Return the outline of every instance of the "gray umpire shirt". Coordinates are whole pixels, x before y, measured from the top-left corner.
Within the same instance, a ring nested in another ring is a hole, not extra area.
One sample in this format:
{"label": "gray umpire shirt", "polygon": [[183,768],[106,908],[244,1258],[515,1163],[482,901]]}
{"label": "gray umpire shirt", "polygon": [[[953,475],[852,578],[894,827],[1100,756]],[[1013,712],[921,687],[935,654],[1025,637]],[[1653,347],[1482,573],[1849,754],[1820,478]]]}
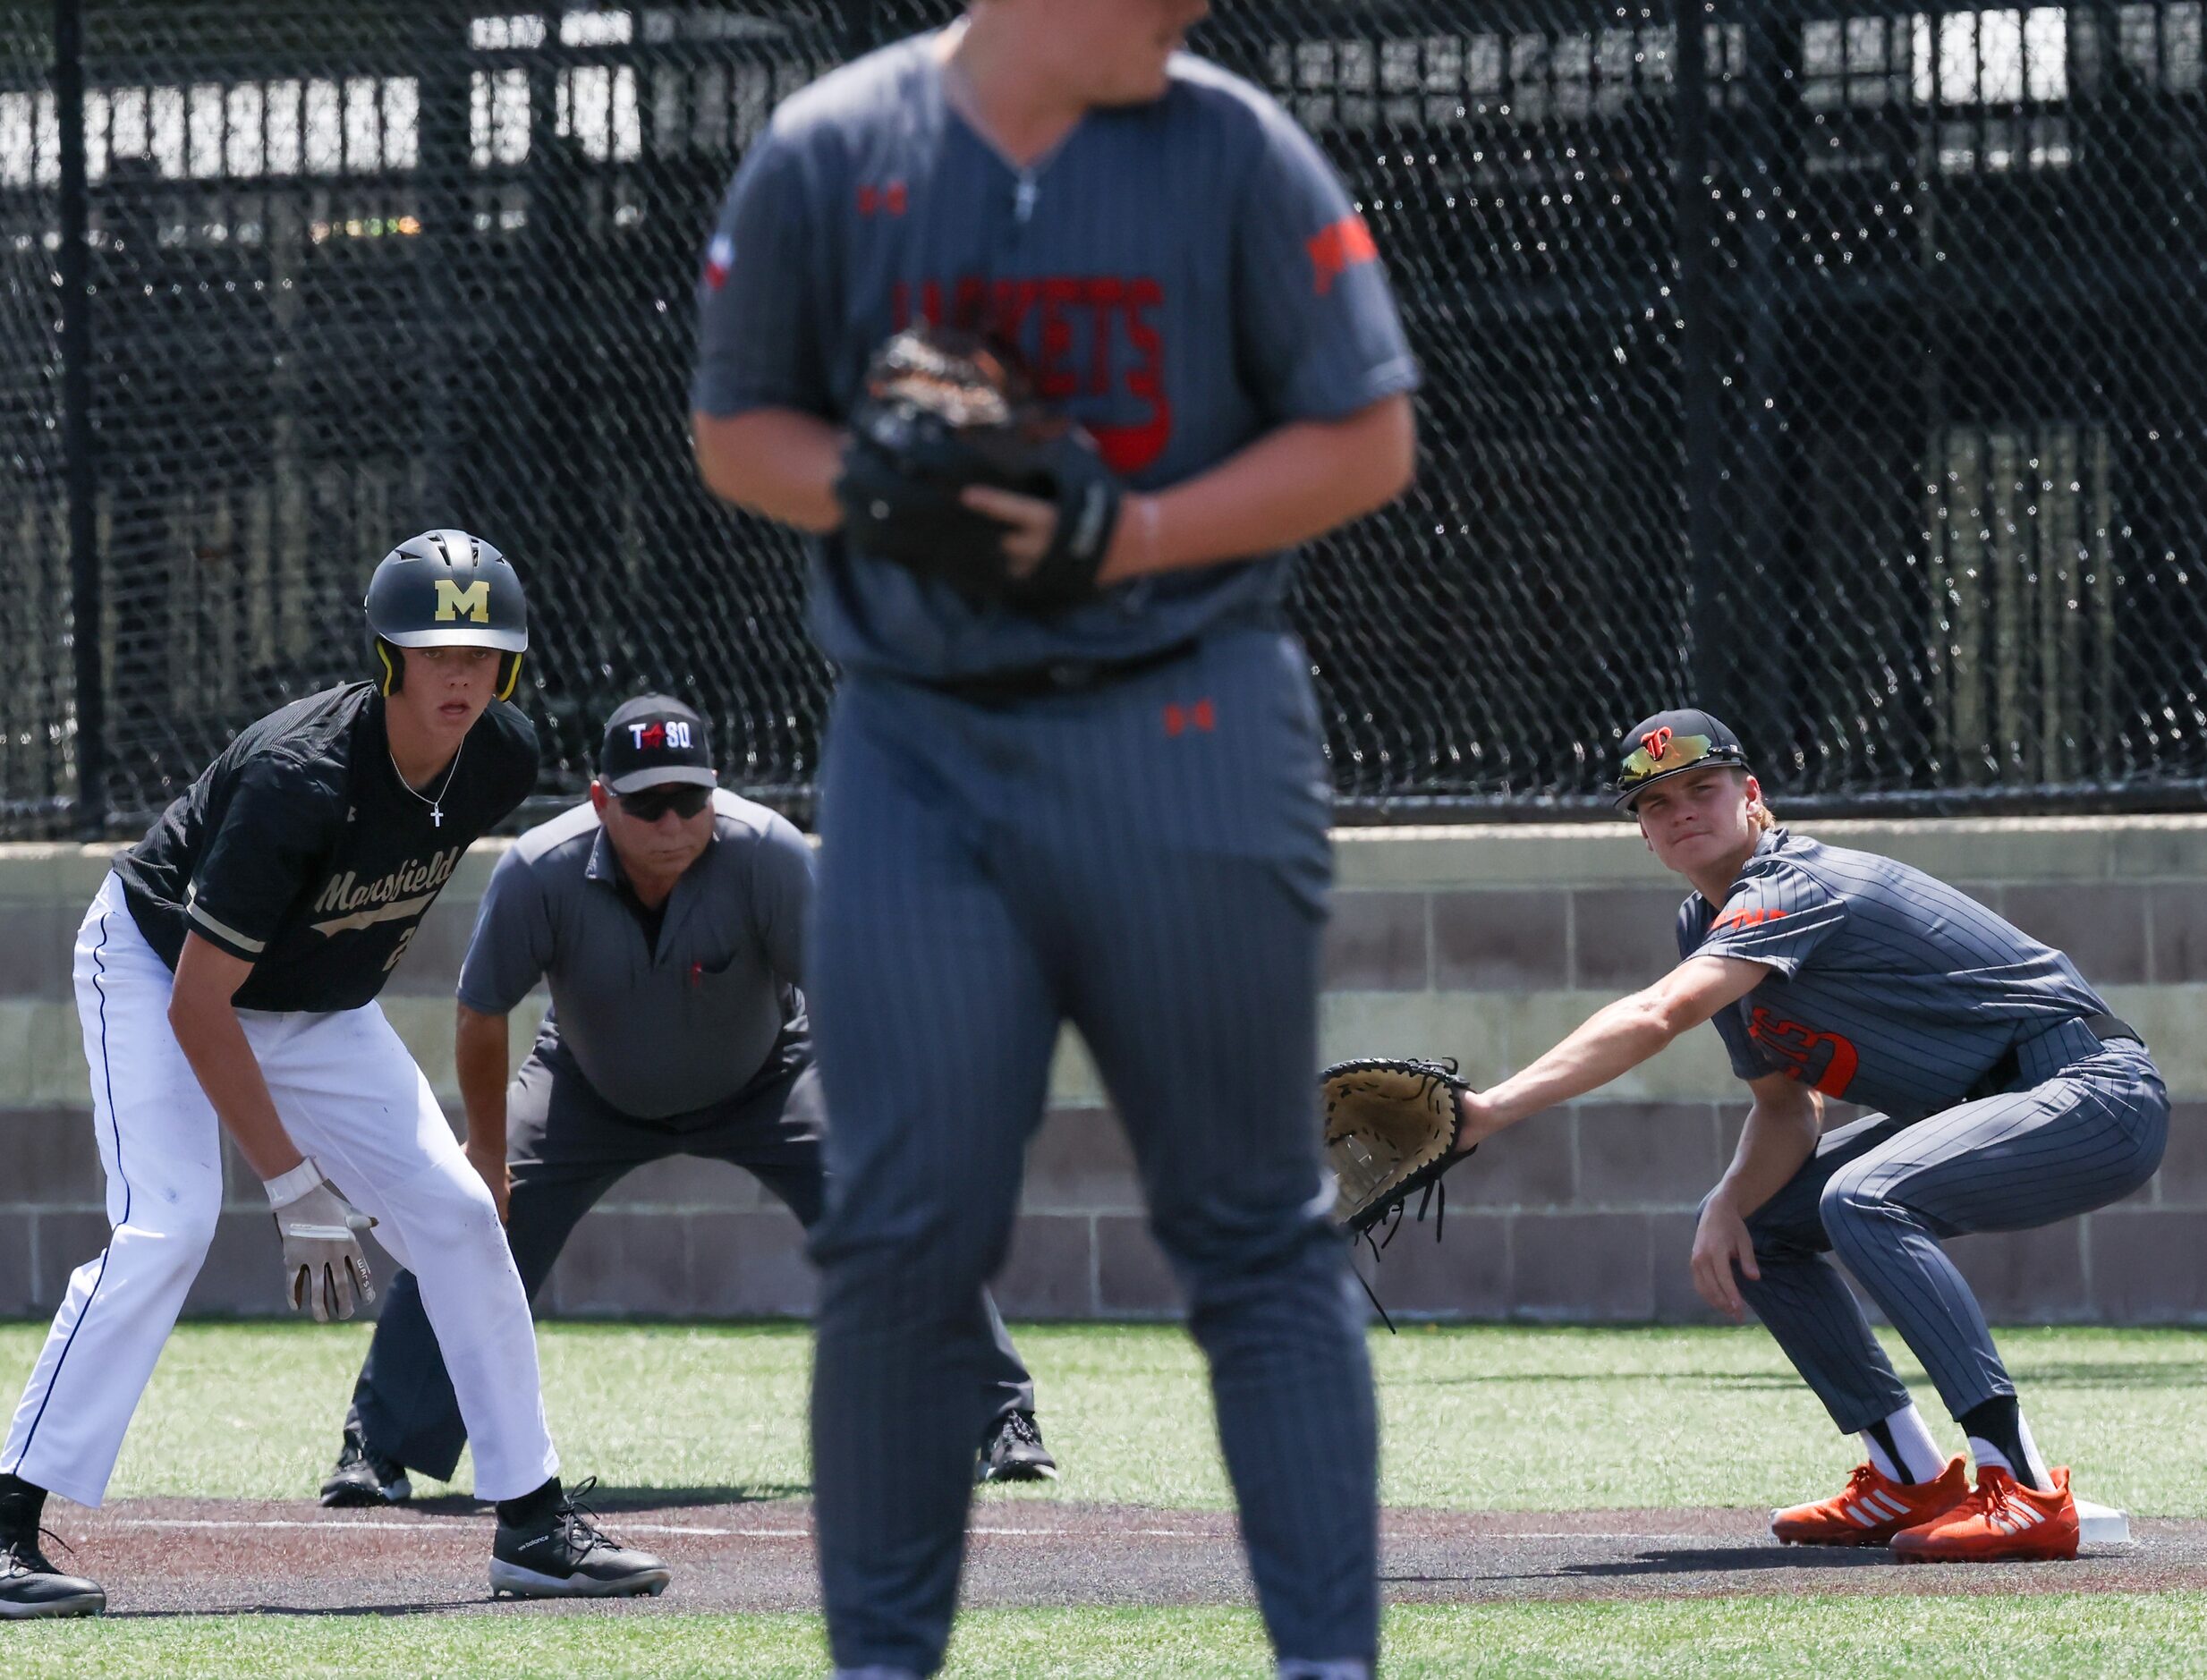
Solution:
{"label": "gray umpire shirt", "polygon": [[802,979],[802,930],[811,888],[811,848],[785,819],[723,790],[714,794],[715,839],[679,880],[666,904],[655,950],[623,880],[610,842],[587,802],[522,835],[493,872],[463,963],[457,995],[467,1008],[503,1015],[519,1005],[541,977],[548,980],[553,1005],[545,1025],[598,1094],[622,1113],[654,1121],[704,1108],[737,1094],[758,1073],[795,1008]]}

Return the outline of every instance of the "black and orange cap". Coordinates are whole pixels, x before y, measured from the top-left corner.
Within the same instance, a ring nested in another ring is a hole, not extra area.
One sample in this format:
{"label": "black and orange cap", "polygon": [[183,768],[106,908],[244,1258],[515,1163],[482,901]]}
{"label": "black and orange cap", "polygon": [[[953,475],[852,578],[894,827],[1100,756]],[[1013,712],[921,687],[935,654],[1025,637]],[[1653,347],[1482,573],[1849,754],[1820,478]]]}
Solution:
{"label": "black and orange cap", "polygon": [[1732,729],[1705,710],[1687,708],[1662,711],[1647,717],[1625,733],[1621,742],[1621,762],[1615,787],[1616,804],[1628,810],[1638,793],[1652,784],[1691,769],[1713,766],[1747,769],[1744,751]]}

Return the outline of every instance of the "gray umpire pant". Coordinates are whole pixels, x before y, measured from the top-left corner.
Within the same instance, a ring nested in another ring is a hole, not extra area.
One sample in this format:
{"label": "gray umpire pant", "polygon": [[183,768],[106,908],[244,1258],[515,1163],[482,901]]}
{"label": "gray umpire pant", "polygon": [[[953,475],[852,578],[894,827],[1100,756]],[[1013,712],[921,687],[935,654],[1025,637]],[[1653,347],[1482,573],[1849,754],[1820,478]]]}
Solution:
{"label": "gray umpire pant", "polygon": [[2169,1100],[2145,1048],[2128,1039],[2101,1042],[2080,1023],[2067,1022],[2020,1047],[2021,1073],[2010,1090],[1908,1123],[1874,1114],[1829,1133],[1794,1178],[1746,1221],[1762,1277],[1738,1279],[1741,1292],[1844,1432],[1858,1432],[1908,1404],[1909,1396],[1831,1256],[1842,1261],[1924,1367],[1951,1415],[1958,1417],[1988,1399],[2016,1393],[1972,1290],[1938,1241],[1957,1234],[2033,1229],[2117,1201],[2146,1182],[2160,1165],[2167,1135]]}
{"label": "gray umpire pant", "polygon": [[1286,1657],[1371,1660],[1377,1646],[1375,1421],[1361,1305],[1323,1192],[1314,1079],[1319,953],[1328,869],[1327,793],[1306,658],[1292,637],[1241,630],[1216,634],[1188,657],[1086,692],[990,703],[849,673],[836,697],[824,763],[821,870],[808,965],[808,994],[830,1112],[828,1209],[812,1240],[824,1275],[812,1399],[818,1533],[831,1650],[838,1667],[936,1671],[958,1597],[977,1373],[989,1356],[982,1285],[1006,1259],[1027,1142],[1042,1117],[1059,1023],[1077,1025],[1127,1130],[1146,1189],[1152,1228],[1176,1271],[1210,1374],[1219,1433],[1263,1616]]}
{"label": "gray umpire pant", "polygon": [[[761,1072],[738,1094],[708,1109],[663,1121],[644,1121],[623,1115],[605,1101],[547,1032],[523,1064],[509,1092],[509,1242],[522,1281],[532,1300],[577,1223],[622,1176],[637,1167],[674,1154],[726,1161],[750,1171],[809,1228],[819,1220],[823,1204],[823,1107],[807,1038],[794,1031],[777,1044]],[[377,1452],[439,1480],[450,1480],[467,1437],[451,1383],[412,1274],[401,1269],[390,1282],[353,1396],[352,1418]],[[1034,1408],[1032,1383],[992,1302],[983,1302],[983,1346],[974,1370],[983,1420]],[[979,1422],[967,1445],[968,1464],[984,1428]]]}

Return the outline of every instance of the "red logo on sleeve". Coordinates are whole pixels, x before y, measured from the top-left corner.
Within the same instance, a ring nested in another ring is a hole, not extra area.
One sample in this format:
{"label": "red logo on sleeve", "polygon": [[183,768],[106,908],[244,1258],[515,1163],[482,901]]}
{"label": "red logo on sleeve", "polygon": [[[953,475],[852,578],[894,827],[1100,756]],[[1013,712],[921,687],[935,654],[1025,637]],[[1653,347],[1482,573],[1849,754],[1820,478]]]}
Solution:
{"label": "red logo on sleeve", "polygon": [[1745,929],[1782,919],[1788,913],[1781,909],[1742,906],[1727,912],[1715,920],[1710,928],[1710,934],[1720,933],[1728,929]]}
{"label": "red logo on sleeve", "polygon": [[1796,1082],[1807,1083],[1827,1096],[1843,1099],[1856,1072],[1859,1059],[1857,1049],[1847,1038],[1779,1019],[1761,1005],[1751,1006],[1750,1033],[1759,1045],[1783,1064],[1783,1071]]}
{"label": "red logo on sleeve", "polygon": [[1361,216],[1352,214],[1325,227],[1305,242],[1312,266],[1314,288],[1319,297],[1328,295],[1335,281],[1354,266],[1376,260],[1379,253],[1368,226]]}

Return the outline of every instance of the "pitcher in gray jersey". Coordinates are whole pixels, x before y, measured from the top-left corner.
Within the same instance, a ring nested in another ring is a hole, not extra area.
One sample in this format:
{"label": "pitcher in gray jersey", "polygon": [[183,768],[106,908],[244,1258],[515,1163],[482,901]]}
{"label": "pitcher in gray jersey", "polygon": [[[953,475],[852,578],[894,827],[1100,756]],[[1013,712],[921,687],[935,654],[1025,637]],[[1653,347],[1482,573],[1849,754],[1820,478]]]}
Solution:
{"label": "pitcher in gray jersey", "polygon": [[[1974,1295],[1939,1241],[1961,1233],[2033,1229],[2120,1200],[2151,1178],[2164,1150],[2169,1103],[2152,1056],[2068,961],[1954,887],[1896,861],[1805,840],[1776,825],[1733,732],[1703,710],[1659,713],[1626,733],[1617,792],[1658,858],[1695,887],[1678,915],[1679,966],[1657,985],[1601,1010],[1557,1048],[1490,1091],[1465,1098],[1462,1148],[1611,1081],[1703,1020],[1714,1024],[1754,1099],[1732,1166],[1704,1203],[1691,1263],[1699,1293],[1735,1318],[1752,1305],[1843,1431],[1860,1433],[1868,1456],[1838,1497],[1774,1514],[1773,1534],[1786,1543],[1877,1545],[1923,1562],[2074,1557],[2080,1531],[2066,1469],[2048,1469]],[[1979,1472],[1972,1491],[1961,1457],[1944,1457],[1836,1266],[1836,1253],[1920,1359],[1967,1439]],[[1825,1096],[1881,1111],[1823,1131]]]}
{"label": "pitcher in gray jersey", "polygon": [[[1264,94],[1177,47],[1202,0],[978,0],[961,24],[876,52],[785,102],[740,168],[705,256],[694,421],[700,471],[719,495],[811,533],[815,633],[843,670],[823,761],[821,877],[807,974],[831,1128],[813,1421],[819,1550],[831,1648],[840,1672],[892,1680],[939,1667],[957,1594],[983,1279],[1000,1265],[1061,1022],[1078,1026],[1133,1141],[1153,1216],[1207,1358],[1256,1589],[1285,1676],[1364,1680],[1377,1652],[1375,1432],[1359,1304],[1321,1196],[1314,1093],[1318,954],[1329,875],[1327,781],[1307,658],[1279,615],[1293,548],[1399,494],[1412,471],[1413,368],[1367,226],[1310,139]],[[1087,428],[1128,492],[1091,600],[1048,615],[975,601],[840,539],[839,434],[870,355],[893,331],[918,319],[989,332],[1021,351],[1045,399]]]}

